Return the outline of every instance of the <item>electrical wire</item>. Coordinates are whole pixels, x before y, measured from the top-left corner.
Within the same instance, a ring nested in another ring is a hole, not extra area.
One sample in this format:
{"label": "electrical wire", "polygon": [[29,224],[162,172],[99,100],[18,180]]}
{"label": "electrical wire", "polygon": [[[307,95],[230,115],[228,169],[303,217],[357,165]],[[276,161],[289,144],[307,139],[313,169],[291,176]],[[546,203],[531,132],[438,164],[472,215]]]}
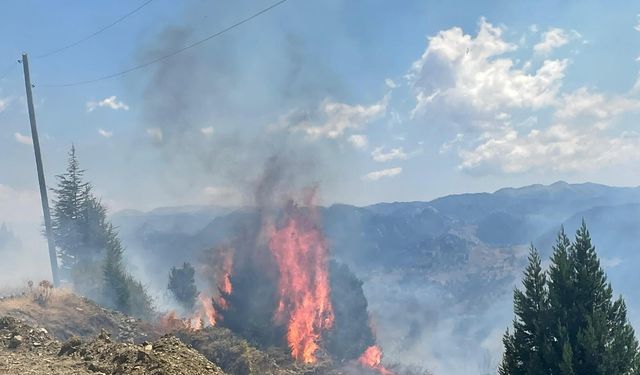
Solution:
{"label": "electrical wire", "polygon": [[111,23],[87,36],[69,44],[63,46],[50,51],[46,53],[34,56],[34,59],[40,59],[48,57],[73,47],[86,41],[98,35],[116,25],[124,20],[142,9],[148,5],[155,0],[147,0],[147,1],[131,11],[117,19]]}
{"label": "electrical wire", "polygon": [[181,53],[187,50],[197,46],[222,35],[264,14],[288,1],[289,0],[281,0],[273,4],[248,17],[241,20],[217,32],[197,41],[172,52],[149,61],[118,72],[99,77],[94,79],[58,84],[37,84],[38,87],[54,88],[78,86],[88,84],[121,76],[126,74],[149,66]]}

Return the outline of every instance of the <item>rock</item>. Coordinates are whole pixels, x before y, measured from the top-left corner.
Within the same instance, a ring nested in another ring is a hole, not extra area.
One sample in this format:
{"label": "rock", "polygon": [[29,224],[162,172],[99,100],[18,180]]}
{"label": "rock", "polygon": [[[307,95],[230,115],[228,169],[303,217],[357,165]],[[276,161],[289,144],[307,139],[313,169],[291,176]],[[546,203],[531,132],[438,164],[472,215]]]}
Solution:
{"label": "rock", "polygon": [[18,347],[22,344],[23,340],[22,336],[20,335],[16,335],[11,338],[11,339],[8,346],[10,349],[14,349]]}
{"label": "rock", "polygon": [[62,344],[62,346],[59,352],[58,351],[58,356],[65,355],[69,355],[75,353],[80,346],[81,346],[82,342],[79,337],[75,336],[70,338]]}

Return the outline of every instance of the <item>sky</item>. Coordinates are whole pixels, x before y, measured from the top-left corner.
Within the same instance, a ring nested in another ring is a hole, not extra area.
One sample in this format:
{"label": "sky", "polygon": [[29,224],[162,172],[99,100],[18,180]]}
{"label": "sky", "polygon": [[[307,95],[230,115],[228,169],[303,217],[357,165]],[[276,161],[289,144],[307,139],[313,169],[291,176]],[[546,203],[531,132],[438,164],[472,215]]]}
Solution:
{"label": "sky", "polygon": [[220,0],[154,0],[113,27],[77,45],[45,58],[38,56],[86,37],[146,2],[141,0],[103,2],[22,0],[3,2],[0,18],[0,94],[0,221],[25,221],[41,216],[20,57],[21,52],[29,53],[37,118],[48,186],[55,185],[55,176],[65,171],[66,155],[73,143],[86,176],[111,211],[195,204],[233,205],[251,204],[251,191],[267,160],[274,155],[286,158],[292,166],[291,179],[318,185],[324,205],[337,202],[362,205],[383,201],[427,200],[453,193],[486,191],[560,180],[626,186],[639,186],[640,134],[637,123],[640,106],[640,9],[629,1],[476,1],[292,0],[224,34],[170,58],[116,78],[70,87],[50,87],[105,76],[152,60],[212,34],[273,4],[269,0]]}

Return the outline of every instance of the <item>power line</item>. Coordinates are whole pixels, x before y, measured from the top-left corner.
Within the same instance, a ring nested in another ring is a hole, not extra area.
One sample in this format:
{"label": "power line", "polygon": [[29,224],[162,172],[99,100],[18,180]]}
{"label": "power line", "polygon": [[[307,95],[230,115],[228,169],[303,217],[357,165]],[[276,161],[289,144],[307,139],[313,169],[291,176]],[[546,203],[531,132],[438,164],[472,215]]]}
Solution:
{"label": "power line", "polygon": [[224,34],[252,20],[284,3],[289,0],[281,0],[266,8],[223,29],[202,39],[195,42],[170,53],[159,57],[142,64],[118,72],[93,79],[60,84],[42,84],[37,86],[42,87],[47,87],[51,88],[60,87],[69,87],[82,85],[92,83],[117,77],[124,75],[133,71],[139,70],[183,52]]}
{"label": "power line", "polygon": [[116,25],[130,16],[134,14],[152,2],[154,0],[148,0],[136,8],[127,13],[106,26],[98,30],[87,36],[76,41],[43,54],[35,56],[34,59],[39,59],[51,56],[58,53],[75,46],[88,40],[98,35],[112,27]]}

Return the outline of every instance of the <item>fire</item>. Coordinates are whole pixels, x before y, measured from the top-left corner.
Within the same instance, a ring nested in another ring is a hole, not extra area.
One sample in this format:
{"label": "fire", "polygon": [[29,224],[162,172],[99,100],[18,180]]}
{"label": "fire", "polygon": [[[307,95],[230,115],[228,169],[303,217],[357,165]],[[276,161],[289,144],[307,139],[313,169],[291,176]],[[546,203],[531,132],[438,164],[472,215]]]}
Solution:
{"label": "fire", "polygon": [[229,251],[224,258],[222,270],[223,272],[221,280],[219,282],[220,286],[219,287],[222,292],[228,295],[232,293],[231,274],[233,267],[233,251]]}
{"label": "fire", "polygon": [[164,315],[160,318],[159,325],[161,330],[165,332],[171,332],[185,329],[190,330],[196,331],[202,329],[202,322],[199,315],[197,314],[189,318],[180,318],[175,311],[170,311]]}
{"label": "fire", "polygon": [[160,319],[160,327],[163,331],[168,332],[184,329],[193,331],[197,331],[201,329],[206,325],[215,326],[218,319],[218,315],[212,303],[211,297],[201,293],[198,296],[197,304],[194,313],[188,317],[181,317],[173,310],[166,313]]}
{"label": "fire", "polygon": [[358,360],[359,363],[364,367],[370,368],[378,371],[382,375],[393,375],[393,373],[385,368],[382,364],[382,351],[380,347],[376,345],[368,347]]}
{"label": "fire", "polygon": [[287,339],[293,357],[297,360],[307,363],[315,363],[317,359],[316,354],[323,331],[332,327],[334,317],[330,297],[330,291],[327,264],[328,249],[325,239],[316,225],[308,218],[300,214],[293,213],[282,228],[275,230],[269,241],[269,247],[277,263],[280,275],[279,284],[279,302],[275,316],[276,320],[283,320],[288,318]]}
{"label": "fire", "polygon": [[201,306],[200,315],[206,317],[208,323],[212,326],[216,326],[217,315],[215,310],[212,304],[212,299],[206,296],[201,293],[198,297]]}

